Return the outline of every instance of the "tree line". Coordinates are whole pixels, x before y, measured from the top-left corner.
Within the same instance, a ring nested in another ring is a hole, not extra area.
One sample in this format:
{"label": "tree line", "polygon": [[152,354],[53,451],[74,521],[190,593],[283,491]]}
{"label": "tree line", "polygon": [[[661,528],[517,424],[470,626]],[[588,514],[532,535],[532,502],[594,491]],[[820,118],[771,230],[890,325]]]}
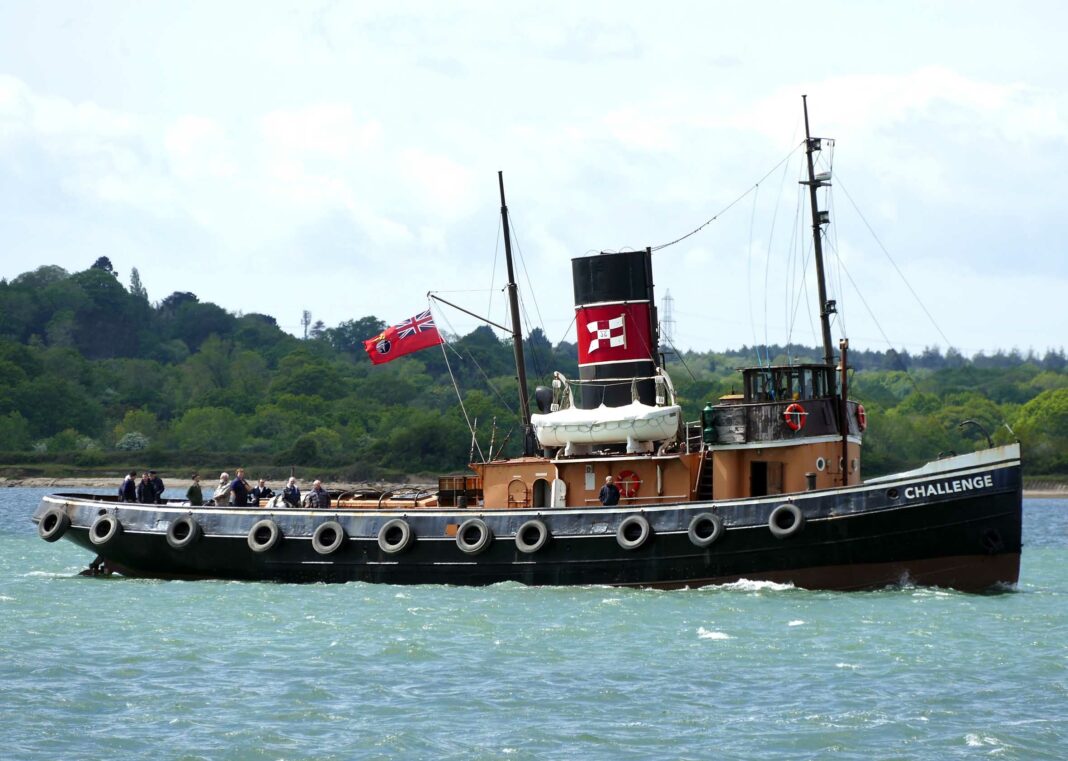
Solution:
{"label": "tree line", "polygon": [[[386,326],[377,316],[356,317],[331,328],[316,322],[304,339],[288,334],[267,314],[234,314],[189,292],[176,292],[152,304],[135,268],[124,286],[106,256],[76,273],[45,265],[0,284],[0,458],[7,462],[69,461],[91,466],[122,462],[158,463],[215,456],[222,463],[250,462],[324,466],[353,478],[386,478],[462,470],[471,457],[517,453],[521,444],[512,348],[487,326],[449,339],[447,344],[373,368],[361,344]],[[851,351],[852,396],[864,402],[868,412],[864,467],[870,475],[912,466],[944,451],[972,451],[984,438],[979,426],[958,424],[973,419],[997,441],[1022,440],[1029,474],[1068,474],[1068,365],[1062,348],[1041,355],[1013,351],[970,357],[932,347],[915,356],[903,351]],[[688,420],[697,420],[704,405],[740,387],[740,367],[819,359],[818,349],[798,346],[742,347],[738,350],[670,355],[668,365]],[[577,376],[577,346],[566,341],[553,346],[537,328],[524,339],[530,385],[549,383],[553,369]],[[467,420],[477,424],[473,438]]]}

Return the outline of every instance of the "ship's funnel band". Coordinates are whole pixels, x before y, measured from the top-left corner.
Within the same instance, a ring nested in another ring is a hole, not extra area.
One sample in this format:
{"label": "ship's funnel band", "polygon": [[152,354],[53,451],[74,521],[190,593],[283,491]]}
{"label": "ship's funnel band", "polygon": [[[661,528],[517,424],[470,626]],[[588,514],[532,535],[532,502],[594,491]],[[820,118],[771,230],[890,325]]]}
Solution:
{"label": "ship's funnel band", "polygon": [[654,360],[654,346],[650,337],[650,319],[648,302],[602,304],[594,306],[577,306],[576,311],[576,321],[578,337],[579,366],[647,360]]}

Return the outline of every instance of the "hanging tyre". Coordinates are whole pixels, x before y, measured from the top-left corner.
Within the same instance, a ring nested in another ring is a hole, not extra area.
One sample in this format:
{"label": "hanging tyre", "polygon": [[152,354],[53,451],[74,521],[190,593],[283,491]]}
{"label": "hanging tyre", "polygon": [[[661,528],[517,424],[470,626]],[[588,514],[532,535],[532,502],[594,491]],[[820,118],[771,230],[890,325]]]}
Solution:
{"label": "hanging tyre", "polygon": [[488,547],[494,538],[492,532],[484,521],[478,518],[472,518],[463,522],[457,530],[456,539],[457,546],[466,554],[473,555],[480,553]]}
{"label": "hanging tyre", "polygon": [[690,540],[695,546],[703,548],[710,546],[719,539],[724,530],[723,520],[721,516],[711,513],[703,513],[694,517],[690,522],[687,533]]}
{"label": "hanging tyre", "polygon": [[71,524],[70,518],[65,511],[58,507],[50,507],[42,517],[38,525],[39,536],[47,542],[54,542],[61,538],[69,528]]}
{"label": "hanging tyre", "polygon": [[249,547],[256,553],[266,552],[276,545],[282,538],[282,533],[277,523],[271,519],[262,519],[254,524],[249,530],[247,538]]}
{"label": "hanging tyre", "polygon": [[804,524],[804,516],[800,509],[794,504],[786,503],[776,507],[769,516],[768,525],[771,532],[776,538],[782,539],[794,535],[802,529]]}
{"label": "hanging tyre", "polygon": [[97,517],[92,524],[89,531],[89,538],[94,545],[105,545],[117,536],[122,533],[122,527],[117,517],[109,514],[105,514]]}
{"label": "hanging tyre", "polygon": [[319,555],[329,555],[338,550],[345,543],[346,535],[343,527],[338,521],[330,520],[319,525],[315,530],[312,539],[312,547]]}
{"label": "hanging tyre", "polygon": [[396,554],[405,550],[412,541],[413,533],[408,523],[402,519],[396,518],[388,521],[380,528],[377,539],[380,549],[387,554]]}
{"label": "hanging tyre", "polygon": [[547,525],[541,520],[533,519],[527,521],[520,526],[516,533],[515,542],[518,550],[524,553],[531,554],[536,553],[545,546],[551,536]]}
{"label": "hanging tyre", "polygon": [[639,548],[647,541],[652,532],[649,522],[643,515],[631,515],[624,519],[620,524],[617,530],[617,541],[622,548],[632,550]]}
{"label": "hanging tyre", "polygon": [[202,534],[202,530],[198,522],[191,516],[186,515],[179,518],[172,522],[168,528],[166,537],[169,545],[176,550],[183,550],[195,543]]}

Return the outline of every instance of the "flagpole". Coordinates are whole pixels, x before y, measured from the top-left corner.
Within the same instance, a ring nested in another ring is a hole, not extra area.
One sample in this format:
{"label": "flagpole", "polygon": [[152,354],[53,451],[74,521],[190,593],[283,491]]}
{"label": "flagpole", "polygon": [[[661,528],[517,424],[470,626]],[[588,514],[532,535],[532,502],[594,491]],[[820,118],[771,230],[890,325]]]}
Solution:
{"label": "flagpole", "polygon": [[503,180],[503,171],[498,171],[501,205],[501,210],[508,278],[508,292],[511,315],[513,342],[519,390],[520,405],[524,435],[523,441],[524,455],[533,455],[534,445],[530,422],[530,412],[527,388],[521,326],[520,322],[517,291],[514,273],[508,216]]}

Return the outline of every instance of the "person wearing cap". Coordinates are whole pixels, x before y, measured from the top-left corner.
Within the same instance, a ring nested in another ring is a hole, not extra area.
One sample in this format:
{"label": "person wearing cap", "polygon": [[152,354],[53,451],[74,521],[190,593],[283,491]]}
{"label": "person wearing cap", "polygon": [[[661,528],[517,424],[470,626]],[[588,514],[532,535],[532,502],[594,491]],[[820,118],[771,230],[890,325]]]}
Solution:
{"label": "person wearing cap", "polygon": [[225,506],[229,504],[230,490],[230,478],[228,473],[224,472],[220,474],[219,482],[213,494],[212,499],[216,506]]}
{"label": "person wearing cap", "polygon": [[614,482],[614,476],[608,475],[605,480],[605,484],[600,491],[599,498],[602,505],[607,507],[618,505],[620,498],[620,491]]}
{"label": "person wearing cap", "polygon": [[164,483],[154,470],[149,470],[149,478],[152,488],[152,497],[151,502],[158,504],[163,503],[163,492],[165,491],[165,487]]}
{"label": "person wearing cap", "polygon": [[301,495],[295,477],[290,477],[286,485],[283,489],[283,501],[288,507],[299,508],[301,503]]}

